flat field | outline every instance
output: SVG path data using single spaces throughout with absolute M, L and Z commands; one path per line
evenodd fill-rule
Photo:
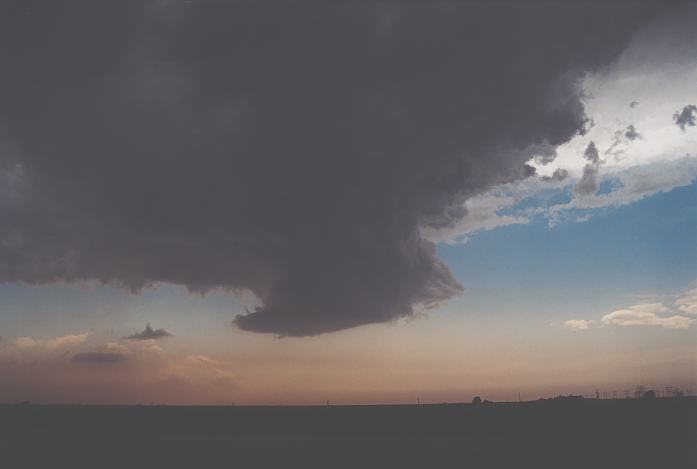
M 457 404 L 427 405 L 297 407 L 293 406 L 250 407 L 234 406 L 118 406 L 14 405 L 0 406 L 0 467 L 9 469 L 30 468 L 122 468 L 381 468 L 616 468 L 697 469 L 697 399 L 693 398 L 656 399 L 545 401 L 483 405 Z

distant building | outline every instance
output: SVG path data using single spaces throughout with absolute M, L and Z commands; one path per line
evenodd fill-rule
M 481 405 L 482 402 L 480 396 L 475 396 L 472 401 L 472 404 L 475 405 Z

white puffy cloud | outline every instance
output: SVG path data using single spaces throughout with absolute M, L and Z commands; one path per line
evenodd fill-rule
M 648 304 L 641 304 L 632 306 L 627 309 L 617 310 L 605 315 L 601 319 L 601 323 L 605 325 L 632 326 L 656 326 L 674 329 L 683 329 L 691 326 L 695 319 L 679 315 L 667 316 L 660 316 L 657 314 L 671 311 L 660 303 L 650 303 Z
M 599 321 L 584 319 L 572 319 L 564 321 L 561 326 L 568 329 L 578 331 L 586 330 L 595 325 L 600 327 L 609 326 L 651 326 L 672 329 L 685 329 L 691 327 L 697 320 L 683 314 L 697 314 L 697 287 L 684 292 L 676 297 L 671 295 L 674 300 L 675 308 L 669 308 L 662 303 L 653 302 L 636 304 L 627 308 L 616 310 L 602 316 Z

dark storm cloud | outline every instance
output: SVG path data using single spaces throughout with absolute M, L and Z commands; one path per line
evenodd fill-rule
M 547 164 L 551 162 L 555 159 L 557 155 L 556 148 L 552 145 L 548 143 L 543 143 L 545 144 L 535 145 L 530 147 L 529 149 L 532 155 L 536 155 L 534 157 L 535 161 L 541 164 Z
M 579 196 L 585 196 L 595 194 L 599 187 L 598 173 L 601 162 L 597 148 L 594 142 L 591 141 L 584 152 L 584 157 L 588 163 L 584 166 L 582 176 L 573 189 L 574 193 Z
M 112 352 L 85 352 L 81 353 L 77 353 L 72 357 L 71 362 L 78 364 L 117 364 L 125 361 L 127 357 L 123 354 Z
M 586 118 L 582 127 L 579 129 L 578 134 L 582 136 L 585 136 L 591 129 L 595 127 L 595 122 L 594 120 L 590 118 Z
M 125 339 L 134 340 L 154 340 L 172 336 L 172 334 L 167 331 L 163 328 L 157 329 L 152 329 L 151 325 L 148 323 L 143 331 L 135 333 L 131 335 L 124 337 Z
M 673 119 L 677 126 L 678 126 L 684 131 L 688 127 L 694 127 L 697 123 L 697 106 L 691 104 L 683 107 L 682 111 L 676 111 L 673 116 Z
M 386 9 L 383 2 L 185 2 L 9 1 L 0 5 L 0 140 L 18 150 L 0 154 L 0 181 L 11 180 L 0 199 L 0 281 L 37 283 L 94 279 L 138 290 L 157 282 L 172 282 L 202 293 L 211 289 L 252 290 L 264 304 L 235 321 L 241 329 L 285 335 L 309 335 L 409 316 L 417 305 L 429 308 L 464 291 L 437 255 L 434 245 L 420 236 L 419 226 L 448 226 L 464 214 L 451 208 L 495 185 L 535 174 L 526 163 L 540 147 L 550 151 L 587 127 L 579 82 L 585 72 L 605 66 L 623 49 L 638 26 L 665 7 L 665 2 L 625 5 L 611 1 L 600 14 L 581 3 L 407 2 Z
M 641 134 L 637 131 L 634 125 L 630 124 L 625 131 L 624 135 L 627 140 L 632 141 L 641 138 Z

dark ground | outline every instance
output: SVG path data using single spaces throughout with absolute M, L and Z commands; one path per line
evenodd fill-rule
M 224 468 L 272 467 L 293 468 L 393 468 L 410 467 L 435 468 L 639 468 L 697 468 L 697 398 L 673 399 L 585 400 L 578 402 L 547 401 L 476 406 L 464 404 L 405 406 L 257 407 L 66 406 L 46 406 L 32 405 L 0 406 L 0 468 L 12 469 L 25 468 Z

